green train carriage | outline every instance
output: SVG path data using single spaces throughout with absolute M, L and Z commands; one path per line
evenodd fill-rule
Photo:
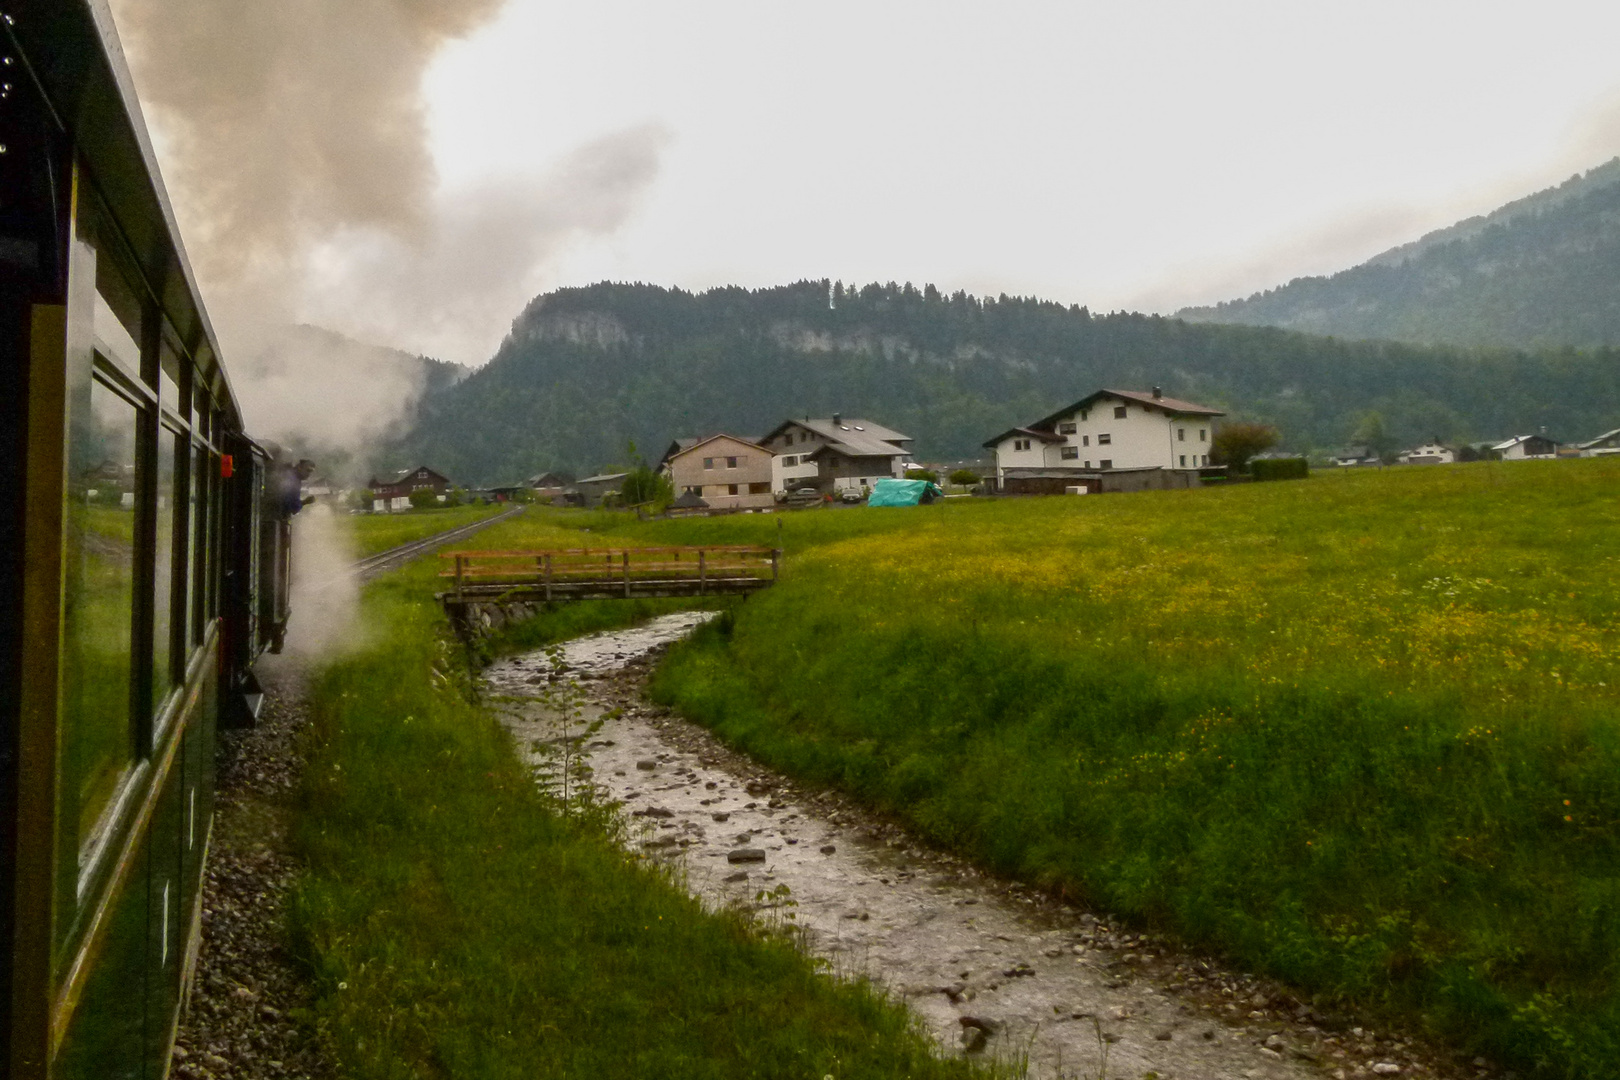
M 0 0 L 0 349 L 9 383 L 0 403 L 0 780 L 0 927 L 11 947 L 0 953 L 0 1050 L 14 1078 L 163 1078 L 200 933 L 201 885 L 212 816 L 214 741 L 219 724 L 252 723 L 261 697 L 252 665 L 285 632 L 290 558 L 287 524 L 266 489 L 275 465 L 248 436 L 165 194 L 110 16 L 102 0 Z

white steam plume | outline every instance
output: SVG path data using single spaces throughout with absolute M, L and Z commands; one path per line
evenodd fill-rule
M 291 328 L 311 321 L 376 342 L 478 362 L 539 284 L 543 269 L 563 244 L 619 227 L 656 174 L 663 137 L 657 128 L 638 128 L 589 144 L 544 178 L 505 180 L 471 192 L 441 192 L 428 143 L 421 79 L 441 47 L 489 22 L 505 0 L 283 0 L 255 5 L 233 0 L 111 0 L 139 91 L 150 113 L 177 215 L 252 431 L 267 437 L 362 452 L 406 416 L 422 389 L 423 365 L 406 359 L 389 371 L 390 353 Z

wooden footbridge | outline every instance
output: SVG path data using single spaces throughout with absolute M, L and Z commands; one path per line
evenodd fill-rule
M 468 607 L 487 604 L 526 604 L 598 599 L 743 595 L 768 587 L 778 579 L 781 549 L 745 546 L 686 547 L 573 549 L 526 551 L 454 551 L 440 554 L 446 565 L 439 575 L 449 587 L 437 597 L 453 617 L 464 615 Z

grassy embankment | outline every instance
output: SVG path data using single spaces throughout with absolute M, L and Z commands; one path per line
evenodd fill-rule
M 670 655 L 654 692 L 759 757 L 799 776 L 845 788 L 982 863 L 1176 930 L 1325 995 L 1387 1008 L 1471 1049 L 1560 1076 L 1620 1077 L 1620 470 L 1620 461 L 1593 460 L 1374 471 L 1220 490 L 790 515 L 782 532 L 792 557 L 781 585 L 740 605 L 729 637 L 717 626 Z M 755 516 L 619 527 L 644 542 L 773 541 L 776 520 Z
M 357 557 L 362 558 L 486 518 L 510 508 L 507 504 L 471 505 L 452 507 L 416 509 L 394 513 L 349 515 L 347 521 L 351 525 Z
M 966 1064 L 936 1060 L 904 1012 L 861 983 L 828 978 L 784 937 L 759 933 L 740 915 L 706 913 L 662 871 L 625 854 L 615 843 L 612 815 L 576 809 L 569 818 L 537 790 L 501 727 L 465 695 L 466 671 L 431 598 L 438 559 L 424 559 L 368 587 L 363 600 L 367 625 L 383 628 L 370 647 L 319 672 L 312 688 L 315 724 L 295 840 L 309 865 L 295 901 L 295 927 L 320 987 L 315 1017 L 343 1075 L 354 1077 L 958 1077 L 976 1075 Z M 602 628 L 646 613 L 635 606 L 605 603 L 561 608 L 560 617 L 530 625 L 529 640 Z M 525 543 L 576 543 L 577 537 L 528 526 Z

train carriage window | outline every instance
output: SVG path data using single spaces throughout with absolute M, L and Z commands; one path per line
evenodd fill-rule
M 182 418 L 187 414 L 186 402 L 180 390 L 178 382 L 170 373 L 172 355 L 166 345 L 164 349 L 164 361 L 160 369 L 160 400 L 165 409 Z
M 131 723 L 132 680 L 135 673 L 132 651 L 136 582 L 137 485 L 136 480 L 138 409 L 135 403 L 98 377 L 91 380 L 88 407 L 75 421 L 70 463 L 72 497 L 66 546 L 62 724 L 65 798 L 73 808 L 64 814 L 64 827 L 76 827 L 77 849 L 83 858 L 95 849 L 109 819 L 116 795 L 136 756 Z
M 183 595 L 185 574 L 175 574 L 176 552 L 176 520 L 187 500 L 183 488 L 176 489 L 184 471 L 177 467 L 177 457 L 186 454 L 186 437 L 161 424 L 157 439 L 155 529 L 153 555 L 154 568 L 152 646 L 152 696 L 147 708 L 151 714 L 160 713 L 169 693 L 175 685 L 173 645 L 175 594 Z
M 104 289 L 104 282 L 98 282 L 94 308 L 93 321 L 97 352 L 114 360 L 130 375 L 137 377 L 141 369 L 140 352 L 133 332 L 138 329 L 138 322 L 128 326 L 116 313 L 107 295 L 115 290 Z
M 190 609 L 191 632 L 188 639 L 192 647 L 202 644 L 208 613 L 206 609 L 208 572 L 211 562 L 211 545 L 208 540 L 208 518 L 211 511 L 208 480 L 210 471 L 210 456 L 205 445 L 198 443 L 193 445 L 190 491 L 190 523 L 188 547 L 192 573 L 192 589 Z

